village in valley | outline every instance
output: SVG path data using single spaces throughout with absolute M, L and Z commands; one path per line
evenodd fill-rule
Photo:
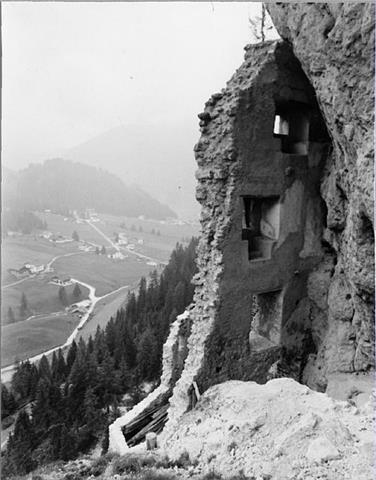
M 173 248 L 178 242 L 185 244 L 198 230 L 198 226 L 177 220 L 163 221 L 153 221 L 143 218 L 127 218 L 98 214 L 94 209 L 88 208 L 82 211 L 75 210 L 66 215 L 57 214 L 47 210 L 35 213 L 45 222 L 46 230 L 36 230 L 27 235 L 16 231 L 7 231 L 3 240 L 6 261 L 3 267 L 2 306 L 2 332 L 3 336 L 2 367 L 8 368 L 16 361 L 26 359 L 62 345 L 79 335 L 94 334 L 97 326 L 108 320 L 108 315 L 101 315 L 101 310 L 110 311 L 112 304 L 114 313 L 126 299 L 129 292 L 136 288 L 141 277 L 149 275 L 153 270 L 161 271 L 166 263 Z

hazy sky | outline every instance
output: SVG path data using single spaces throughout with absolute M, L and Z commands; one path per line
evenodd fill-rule
M 54 3 L 12 2 L 2 4 L 3 79 L 2 94 L 2 133 L 3 163 L 15 170 L 30 163 L 61 155 L 65 150 L 119 125 L 154 123 L 169 124 L 176 122 L 191 122 L 198 125 L 197 115 L 210 95 L 222 88 L 243 59 L 245 45 L 253 40 L 247 17 L 259 14 L 261 3 L 234 3 Z

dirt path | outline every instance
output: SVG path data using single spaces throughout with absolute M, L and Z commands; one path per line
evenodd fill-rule
M 2 286 L 1 289 L 3 290 L 10 287 L 20 284 L 27 280 L 31 279 L 35 277 L 35 275 L 31 275 L 33 276 L 26 277 L 13 283 Z
M 145 260 L 151 261 L 155 263 L 160 264 L 167 265 L 167 262 L 156 259 L 145 255 L 130 249 L 127 247 L 120 247 L 128 253 L 132 254 L 140 258 L 147 259 Z
M 120 252 L 120 248 L 103 232 L 101 230 L 88 220 L 86 222 L 104 238 L 116 251 Z
M 95 296 L 96 288 L 78 279 L 72 278 L 72 281 L 86 287 L 89 291 L 89 295 L 90 305 L 86 313 L 82 317 L 79 323 L 68 338 L 64 344 L 52 348 L 27 359 L 31 362 L 35 362 L 40 360 L 43 355 L 50 355 L 55 351 L 69 347 L 78 335 L 82 328 L 89 319 L 90 314 L 92 313 L 97 303 L 105 298 L 129 287 L 129 285 L 123 286 L 100 297 Z M 4 383 L 10 382 L 13 375 L 17 367 L 17 364 L 13 364 L 1 369 L 1 378 Z M 56 312 L 51 314 L 55 316 Z
M 52 264 L 57 260 L 64 257 L 67 257 L 80 254 L 83 252 L 79 251 L 81 252 L 73 252 L 56 256 L 46 265 L 46 269 L 51 268 Z
M 127 247 L 121 247 L 117 245 L 103 232 L 96 226 L 93 224 L 88 220 L 87 219 L 87 223 L 94 229 L 104 238 L 106 239 L 106 240 L 116 251 L 121 252 L 121 250 L 126 251 L 126 252 L 134 255 L 140 258 L 146 259 L 146 260 L 165 265 L 167 265 L 167 262 L 156 259 L 140 253 L 130 249 Z

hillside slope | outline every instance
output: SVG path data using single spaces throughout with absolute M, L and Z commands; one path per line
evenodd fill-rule
M 132 186 L 127 186 L 116 176 L 104 170 L 88 166 L 83 164 L 61 159 L 50 159 L 41 164 L 32 164 L 27 168 L 20 171 L 16 174 L 4 176 L 3 200 L 5 205 L 14 208 L 32 210 L 39 210 L 50 209 L 55 211 L 92 208 L 101 213 L 109 213 L 117 215 L 136 216 L 143 215 L 149 218 L 162 219 L 177 216 L 168 206 L 162 204 L 139 188 Z
M 373 445 L 372 422 L 373 411 L 371 401 L 358 409 L 347 402 L 336 401 L 323 394 L 315 392 L 291 379 L 273 379 L 263 386 L 253 382 L 230 381 L 210 388 L 202 397 L 194 409 L 183 416 L 164 446 L 170 458 L 178 458 L 185 450 L 192 462 L 197 461 L 204 472 L 216 471 L 228 476 L 242 471 L 247 478 L 285 480 L 293 478 L 297 480 L 325 478 L 330 479 L 350 479 L 367 480 L 371 478 L 373 461 L 372 449 Z
M 199 133 L 188 124 L 172 124 L 167 128 L 169 141 L 166 143 L 166 127 L 148 124 L 123 126 L 112 129 L 66 151 L 63 157 L 75 161 L 79 161 L 92 166 L 99 167 L 104 165 L 125 182 L 129 184 L 135 183 L 161 202 L 174 205 L 174 209 L 181 215 L 188 218 L 198 218 L 199 206 L 194 197 L 195 189 L 195 181 L 194 174 L 196 167 L 193 151 L 193 146 Z

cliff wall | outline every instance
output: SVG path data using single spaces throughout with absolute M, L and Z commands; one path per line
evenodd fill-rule
M 305 380 L 310 386 L 324 388 L 330 373 L 335 371 L 350 372 L 371 369 L 374 364 L 374 221 L 373 201 L 374 123 L 374 5 L 370 3 L 316 4 L 284 4 L 268 4 L 268 9 L 281 37 L 290 43 L 316 93 L 319 105 L 332 141 L 333 151 L 321 183 L 321 193 L 327 207 L 327 219 L 323 237 L 331 248 L 335 265 L 334 271 L 329 268 L 325 259 L 311 276 L 310 289 L 313 328 L 316 332 L 317 354 L 312 356 L 306 371 Z
M 179 375 L 161 384 L 162 390 L 143 402 L 146 407 L 161 393 L 173 388 L 167 422 L 159 440 L 161 445 L 169 443 L 184 413 L 192 409 L 202 393 L 214 385 L 229 380 L 253 380 L 261 384 L 274 377 L 288 376 L 321 392 L 332 391 L 343 376 L 372 370 L 374 366 L 374 252 L 373 203 L 374 13 L 372 4 L 273 4 L 267 6 L 283 41 L 247 46 L 244 62 L 221 92 L 212 95 L 200 116 L 201 137 L 194 149 L 198 166 L 196 196 L 201 206 L 201 235 L 198 251 L 198 274 L 193 278 L 196 286 L 193 303 L 184 314 L 184 321 L 192 327 L 178 367 Z M 135 416 L 131 412 L 118 422 L 113 444 L 119 441 L 120 428 Z M 175 369 L 169 355 L 164 364 L 164 377 L 169 378 Z M 114 450 L 123 450 L 127 444 L 122 440 Z M 181 318 L 171 331 L 179 331 Z
M 274 376 L 291 376 L 317 390 L 325 391 L 333 374 L 366 371 L 374 366 L 374 246 L 373 213 L 373 76 L 374 21 L 373 6 L 369 4 L 271 4 L 267 7 L 278 30 L 285 43 L 247 46 L 244 63 L 220 93 L 212 95 L 200 116 L 201 138 L 195 148 L 197 164 L 197 198 L 201 205 L 202 236 L 199 247 L 199 266 L 194 303 L 189 313 L 192 320 L 192 330 L 185 367 L 170 400 L 169 419 L 163 435 L 166 439 L 178 418 L 189 408 L 188 389 L 194 380 L 202 391 L 215 384 L 228 379 L 265 381 Z M 288 240 L 283 243 L 280 236 L 273 248 L 272 261 L 263 262 L 260 268 L 246 256 L 246 242 L 241 240 L 241 202 L 251 184 L 251 197 L 277 196 L 281 209 L 290 202 L 290 214 L 284 218 Z M 272 133 L 272 120 L 279 109 L 277 87 L 285 102 L 310 103 L 311 126 L 306 171 L 302 173 L 297 156 L 281 169 L 281 156 L 276 163 L 276 152 L 282 148 Z M 278 79 L 287 75 L 287 93 Z M 281 179 L 279 188 L 275 179 L 275 168 Z M 304 95 L 300 98 L 296 97 L 297 90 Z M 284 253 L 289 261 L 283 262 Z

